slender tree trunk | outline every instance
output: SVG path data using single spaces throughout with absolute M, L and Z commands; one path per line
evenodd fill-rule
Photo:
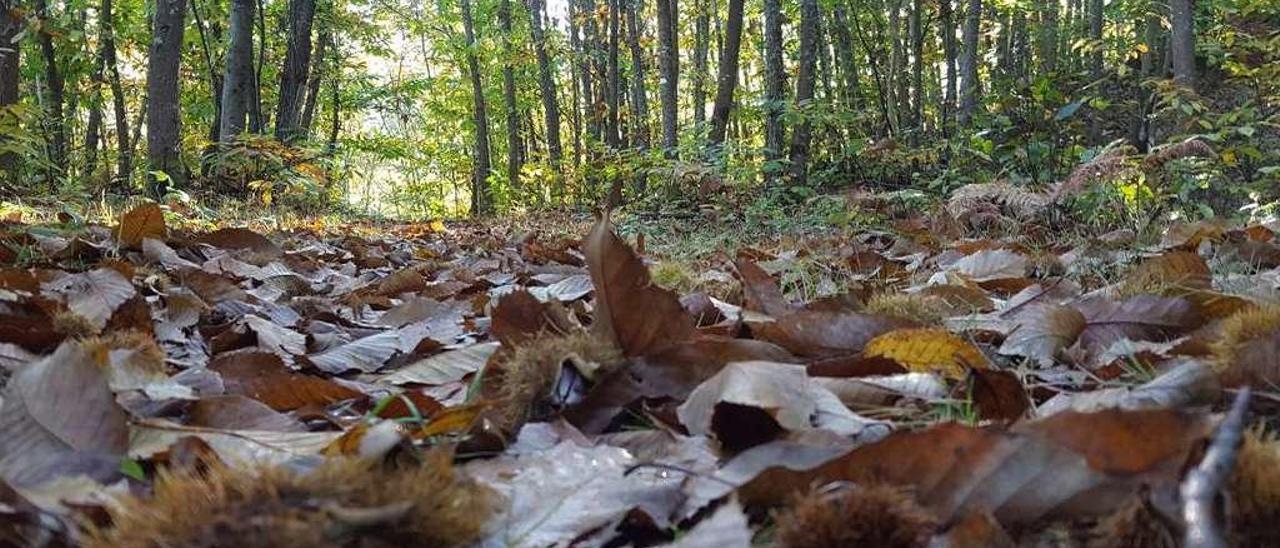
M 801 13 L 799 33 L 799 64 L 796 82 L 796 95 L 795 102 L 797 110 L 803 112 L 804 108 L 814 97 L 818 41 L 818 26 L 820 14 L 817 0 L 801 0 L 800 9 Z M 807 115 L 802 115 L 792 134 L 790 156 L 793 184 L 802 185 L 807 184 L 807 170 L 812 124 Z
M 839 72 L 843 75 L 840 81 L 842 86 L 845 105 L 849 110 L 858 110 L 861 106 L 860 97 L 858 68 L 846 8 L 843 4 L 837 4 L 833 10 L 834 24 L 832 28 L 836 44 L 836 55 L 840 68 Z
M 558 177 L 562 164 L 563 155 L 560 132 L 560 115 L 554 70 L 550 56 L 546 46 L 546 40 L 543 19 L 545 12 L 545 4 L 540 0 L 530 0 L 531 29 L 539 70 L 539 80 L 545 118 L 547 150 L 550 162 Z M 557 189 L 562 193 L 562 189 Z
M 1170 0 L 1169 4 L 1172 23 L 1171 54 L 1174 78 L 1179 85 L 1189 88 L 1194 89 L 1196 85 L 1195 50 L 1195 25 L 1192 0 Z
M 924 129 L 923 109 L 924 93 L 924 81 L 923 77 L 924 61 L 924 42 L 922 24 L 923 11 L 925 4 L 924 0 L 914 0 L 909 22 L 909 28 L 912 56 L 911 86 L 912 90 L 912 102 L 911 119 L 913 132 L 910 137 L 910 144 L 914 147 L 920 145 L 920 137 Z
M 113 6 L 111 0 L 102 0 L 99 16 L 112 23 L 106 26 L 106 32 L 102 35 L 104 59 L 106 74 L 111 91 L 118 153 L 115 186 L 122 188 L 128 188 L 129 179 L 132 173 L 133 155 L 133 147 L 130 142 L 130 130 L 124 92 L 119 71 L 116 44 L 114 38 L 114 17 L 112 13 Z
M 0 0 L 0 118 L 6 124 L 13 122 L 5 119 L 14 116 L 7 110 L 19 102 L 20 49 L 13 41 L 22 29 L 22 22 L 16 10 L 16 0 Z M 0 174 L 11 180 L 16 179 L 19 157 L 13 153 L 2 153 L 0 157 Z M 0 142 L 6 139 L 5 135 L 0 137 Z
M 679 75 L 678 8 L 677 0 L 656 0 L 657 5 L 660 75 L 660 86 L 664 153 L 669 158 L 673 158 L 677 155 L 678 139 L 677 127 L 678 121 L 678 85 Z
M 513 51 L 511 40 L 513 32 L 510 0 L 501 0 L 499 4 L 498 17 L 501 29 L 504 54 L 503 59 L 503 94 L 507 139 L 507 182 L 514 186 L 519 186 L 519 177 L 522 163 L 521 154 L 520 125 L 516 100 L 516 88 L 513 63 Z M 533 18 L 540 18 L 539 14 L 533 14 Z
M 289 32 L 285 59 L 281 71 L 276 117 L 276 138 L 284 142 L 295 142 L 299 136 L 299 125 L 309 67 L 312 46 L 311 33 L 316 7 L 315 0 L 289 0 Z
M 699 0 L 695 5 L 697 12 L 695 19 L 694 71 L 692 92 L 693 112 L 693 118 L 696 134 L 701 138 L 706 119 L 706 85 L 709 73 L 708 64 L 708 53 L 710 38 L 710 13 L 707 0 Z
M 220 134 L 223 142 L 230 142 L 244 132 L 253 94 L 253 32 L 254 0 L 232 0 L 230 5 L 228 35 L 229 44 L 226 56 L 225 71 L 221 93 L 223 107 L 220 123 Z
M 190 0 L 189 5 L 193 16 L 204 58 L 210 90 L 211 101 L 214 106 L 214 113 L 210 123 L 209 138 L 210 142 L 220 142 L 221 131 L 222 89 L 221 79 L 213 59 L 212 51 L 209 44 L 210 39 L 206 34 L 205 25 L 195 0 Z M 214 42 L 221 42 L 221 31 L 216 22 L 211 22 L 211 30 Z
M 1148 51 L 1142 57 L 1142 75 L 1149 78 L 1157 76 L 1164 65 L 1163 59 L 1164 41 L 1163 30 L 1159 13 L 1154 11 L 1146 16 L 1145 21 L 1144 34 L 1142 40 Z
M 1039 52 L 1041 72 L 1041 76 L 1047 76 L 1051 74 L 1057 69 L 1058 53 L 1059 0 L 1051 0 L 1043 3 L 1041 9 L 1041 24 L 1039 40 Z
M 332 64 L 331 90 L 331 115 L 329 132 L 326 149 L 329 155 L 336 153 L 341 127 L 341 80 L 342 72 L 340 51 L 335 41 Z
M 488 181 L 491 163 L 490 158 L 487 114 L 478 56 L 475 48 L 476 40 L 470 0 L 461 0 L 461 5 L 467 49 L 466 59 L 469 76 L 472 88 L 475 131 L 475 160 L 473 168 L 471 210 L 472 215 L 486 214 L 492 212 L 492 203 Z
M 628 43 L 632 57 L 631 68 L 632 84 L 633 132 L 635 145 L 642 149 L 648 149 L 651 143 L 649 127 L 648 101 L 645 86 L 645 74 L 644 51 L 639 40 L 644 33 L 641 25 L 643 20 L 639 13 L 643 8 L 643 0 L 625 0 L 628 4 L 627 11 Z
M 311 70 L 308 81 L 308 86 L 301 119 L 301 132 L 304 137 L 309 137 L 314 123 L 314 118 L 321 89 L 321 85 L 326 75 L 328 68 L 327 60 L 328 48 L 332 47 L 333 35 L 331 29 L 325 28 L 317 41 L 315 51 L 312 57 Z
M 54 172 L 50 174 L 51 178 L 57 173 L 64 172 L 66 168 L 67 134 L 66 120 L 63 111 L 65 99 L 65 82 L 57 60 L 56 50 L 52 41 L 53 26 L 51 22 L 52 14 L 45 0 L 35 0 L 35 8 L 42 25 L 37 37 L 44 64 L 45 90 L 45 103 L 48 133 L 50 139 L 49 160 Z
M 764 25 L 763 36 L 765 79 L 764 111 L 765 115 L 765 140 L 764 155 L 766 163 L 765 170 L 766 179 L 772 181 L 778 177 L 778 168 L 768 164 L 779 161 L 783 156 L 785 130 L 782 117 L 785 105 L 785 71 L 783 63 L 782 24 L 781 0 L 764 0 Z
M 1090 56 L 1090 77 L 1095 81 L 1103 77 L 1103 51 L 1104 11 L 1104 0 L 1089 0 L 1090 5 L 1089 14 L 1089 34 L 1093 49 Z
M 250 131 L 255 134 L 262 134 L 266 131 L 267 123 L 262 108 L 263 104 L 262 97 L 264 63 L 266 58 L 266 45 L 267 37 L 266 33 L 264 0 L 256 0 L 256 20 L 258 28 L 258 48 L 254 61 L 255 65 L 253 79 L 251 104 L 248 115 Z
M 890 0 L 888 7 L 888 39 L 890 43 L 889 69 L 885 77 L 886 81 L 882 92 L 884 103 L 888 105 L 890 133 L 896 136 L 900 131 L 902 126 L 901 121 L 902 112 L 899 94 L 899 81 L 905 79 L 906 75 L 902 73 L 903 59 L 902 43 L 900 38 L 901 32 L 901 6 L 904 0 Z
M 570 45 L 570 68 L 569 72 L 572 91 L 572 122 L 574 154 L 573 163 L 575 168 L 582 165 L 583 149 L 583 108 L 587 101 L 583 99 L 584 95 L 589 96 L 589 92 L 584 92 L 584 86 L 589 87 L 589 78 L 586 67 L 586 63 L 582 60 L 582 49 L 580 35 L 581 27 L 579 23 L 581 16 L 577 0 L 568 0 L 569 14 L 568 21 Z
M 86 178 L 92 178 L 96 172 L 99 149 L 102 138 L 103 114 L 103 87 L 105 83 L 106 51 L 106 36 L 110 31 L 111 19 L 103 14 L 109 13 L 109 9 L 104 10 L 100 3 L 98 17 L 98 47 L 95 57 L 94 67 L 90 77 L 90 111 L 86 129 L 85 146 L 85 170 Z
M 185 0 L 157 0 L 147 74 L 147 127 L 148 169 L 153 173 L 159 172 L 167 174 L 169 185 L 154 176 L 150 177 L 150 190 L 153 196 L 158 198 L 165 193 L 168 187 L 185 187 L 186 173 L 181 159 L 180 144 L 180 129 L 181 121 L 179 99 L 179 74 L 186 7 Z
M 607 132 L 606 141 L 609 146 L 616 149 L 621 146 L 620 115 L 620 102 L 622 87 L 619 64 L 620 58 L 620 4 L 622 0 L 608 0 L 608 41 L 607 64 L 607 93 L 605 98 L 607 109 Z
M 952 0 L 940 0 L 940 29 L 943 48 L 944 70 L 946 84 L 942 106 L 941 123 L 944 139 L 949 139 L 956 109 L 958 72 L 957 67 L 957 52 L 955 36 L 955 24 Z
M 970 122 L 978 102 L 980 91 L 980 87 L 978 79 L 979 49 L 979 36 L 982 8 L 982 0 L 967 0 L 968 4 L 963 36 L 963 54 L 961 58 L 961 87 L 960 124 L 967 126 Z
M 744 0 L 729 0 L 723 50 L 718 65 L 717 90 L 713 108 L 708 145 L 713 151 L 713 156 L 719 156 L 718 149 L 722 147 L 725 139 L 730 114 L 732 110 L 738 70 L 743 22 Z

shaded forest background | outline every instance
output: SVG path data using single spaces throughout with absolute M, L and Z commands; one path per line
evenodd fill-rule
M 455 216 L 623 201 L 686 209 L 717 199 L 745 209 L 814 202 L 835 189 L 872 189 L 909 204 L 971 186 L 1054 196 L 1083 177 L 1107 182 L 1072 194 L 1074 206 L 1090 215 L 1132 215 L 1138 208 L 1197 218 L 1238 211 L 1269 213 L 1280 196 L 1280 7 L 1274 0 L 1070 0 L 1039 2 L 1005 0 L 526 0 L 0 0 L 0 190 L 10 201 L 107 200 L 145 194 L 172 201 L 206 194 L 312 208 L 353 210 L 395 217 Z M 1123 164 L 1153 163 L 1165 169 L 1122 170 Z

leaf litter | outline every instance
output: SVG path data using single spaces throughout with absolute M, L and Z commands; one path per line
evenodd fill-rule
M 438 546 L 1035 545 L 1053 537 L 1081 545 L 1119 545 L 1144 535 L 1180 540 L 1183 531 L 1215 531 L 1237 545 L 1264 538 L 1280 510 L 1279 449 L 1273 433 L 1280 340 L 1280 272 L 1253 259 L 1280 252 L 1271 230 L 1173 225 L 1154 248 L 1123 252 L 1132 237 L 1033 245 L 1028 236 L 975 240 L 906 223 L 890 231 L 800 241 L 798 249 L 745 248 L 710 258 L 690 280 L 701 288 L 677 291 L 656 284 L 650 265 L 603 216 L 578 240 L 485 225 L 397 225 L 357 231 L 220 229 L 196 234 L 167 224 L 164 208 L 146 204 L 124 214 L 115 228 L 38 233 L 45 259 L 0 270 L 0 360 L 6 379 L 0 402 L 0 537 L 27 544 L 182 545 L 216 530 L 218 545 L 294 542 L 348 547 L 368 540 Z M 1101 256 L 1121 275 L 1102 281 L 1076 267 Z M 1221 420 L 1232 398 L 1261 420 Z M 207 496 L 194 513 L 172 507 L 196 492 Z M 12 224 L 0 229 L 20 236 L 33 228 Z M 1250 268 L 1217 268 L 1232 259 Z

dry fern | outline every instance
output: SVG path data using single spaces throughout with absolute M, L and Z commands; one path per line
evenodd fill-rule
M 1070 174 L 1066 180 L 1058 184 L 1053 190 L 1050 197 L 1052 202 L 1057 202 L 1064 198 L 1080 194 L 1093 184 L 1100 181 L 1113 181 L 1131 170 L 1131 157 L 1137 150 L 1130 145 L 1123 145 L 1105 151 L 1089 161 L 1079 166 Z
M 1016 218 L 1029 218 L 1041 212 L 1050 202 L 1045 194 L 1032 191 L 1022 186 L 1001 181 L 989 183 L 976 183 L 963 186 L 953 192 L 946 205 L 947 212 L 956 219 L 961 219 L 976 212 L 993 212 L 992 205 L 997 210 Z
M 1206 143 L 1196 138 L 1192 138 L 1182 142 L 1157 148 L 1149 153 L 1142 161 L 1142 169 L 1149 171 L 1160 169 L 1170 162 L 1178 159 L 1195 157 L 1204 158 L 1216 158 L 1216 152 Z

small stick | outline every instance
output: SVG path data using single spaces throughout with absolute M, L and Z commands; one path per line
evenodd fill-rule
M 1242 439 L 1251 391 L 1247 386 L 1238 392 L 1227 415 L 1221 424 L 1202 460 L 1197 467 L 1190 471 L 1180 487 L 1183 503 L 1183 517 L 1186 524 L 1185 543 L 1186 548 L 1227 548 L 1228 544 L 1224 536 L 1223 524 L 1219 523 L 1216 500 L 1235 465 L 1236 455 Z

